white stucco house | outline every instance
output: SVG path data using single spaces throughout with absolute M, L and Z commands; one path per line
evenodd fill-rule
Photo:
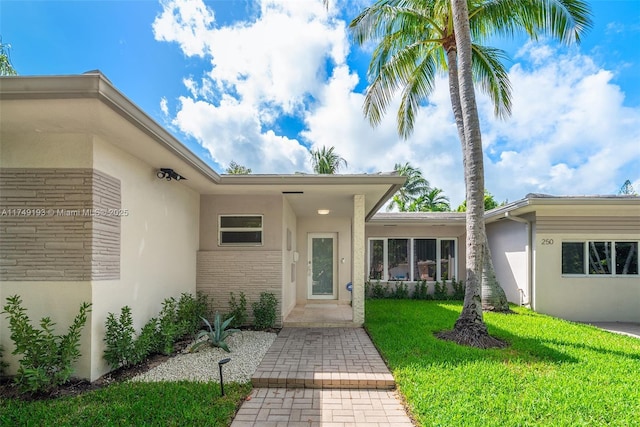
M 95 380 L 109 370 L 103 357 L 106 315 L 130 305 L 137 329 L 158 312 L 163 299 L 185 293 L 207 292 L 220 310 L 226 310 L 230 292 L 244 291 L 250 304 L 265 290 L 278 297 L 278 324 L 285 324 L 293 311 L 309 305 L 328 304 L 349 307 L 350 317 L 345 323 L 360 325 L 364 322 L 364 285 L 367 280 L 406 282 L 464 279 L 465 217 L 458 213 L 384 213 L 378 211 L 402 185 L 405 178 L 392 174 L 326 175 L 220 175 L 122 94 L 99 71 L 77 76 L 0 77 L 0 301 L 19 293 L 32 320 L 48 315 L 65 330 L 83 301 L 92 302 L 92 311 L 82 337 L 82 356 L 75 370 L 79 377 Z M 510 301 L 531 306 L 535 310 L 572 320 L 640 322 L 640 276 L 638 272 L 638 246 L 640 242 L 640 197 L 558 197 L 533 195 L 486 213 L 487 230 L 497 272 Z M 11 373 L 17 366 L 5 316 L 0 316 L 0 340 Z

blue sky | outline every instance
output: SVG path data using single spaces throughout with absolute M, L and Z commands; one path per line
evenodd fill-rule
M 21 75 L 76 74 L 99 68 L 118 89 L 220 172 L 233 160 L 252 169 L 254 173 L 277 173 L 310 172 L 308 148 L 331 146 L 349 163 L 344 173 L 369 173 L 392 170 L 395 163 L 410 162 L 421 169 L 432 185 L 443 189 L 455 207 L 465 199 L 460 147 L 451 114 L 446 81 L 442 78 L 429 102 L 419 114 L 413 136 L 404 142 L 395 132 L 395 111 L 391 108 L 382 123 L 373 130 L 360 112 L 370 52 L 352 45 L 346 26 L 369 1 L 335 1 L 327 14 L 320 0 L 206 1 L 197 0 L 51 1 L 0 0 L 0 35 L 10 48 L 11 62 Z M 640 0 L 591 0 L 594 24 L 579 47 L 562 48 L 552 41 L 498 40 L 491 44 L 506 49 L 512 58 L 508 65 L 513 88 L 513 116 L 504 122 L 494 118 L 489 100 L 479 97 L 485 155 L 486 188 L 500 200 L 517 200 L 532 192 L 558 195 L 615 194 L 627 178 L 640 191 Z

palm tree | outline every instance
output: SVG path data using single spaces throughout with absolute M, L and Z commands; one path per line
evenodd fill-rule
M 396 91 L 402 87 L 401 105 L 397 113 L 398 133 L 405 138 L 411 135 L 417 110 L 435 89 L 435 78 L 439 72 L 447 72 L 449 77 L 450 93 L 459 133 L 461 129 L 460 102 L 457 74 L 456 38 L 452 22 L 451 3 L 447 0 L 380 0 L 364 10 L 349 25 L 356 42 L 361 45 L 374 41 L 379 41 L 370 63 L 368 73 L 371 83 L 367 90 L 363 107 L 365 115 L 373 125 L 379 124 Z M 494 35 L 512 36 L 522 29 L 534 40 L 543 35 L 549 35 L 564 42 L 579 41 L 581 33 L 591 25 L 589 8 L 583 0 L 479 0 L 470 5 L 470 27 L 475 43 L 471 44 L 473 58 L 472 67 L 473 79 L 493 100 L 495 113 L 501 117 L 508 117 L 511 107 L 511 90 L 507 72 L 502 63 L 507 57 L 504 51 L 478 44 Z
M 225 173 L 227 174 L 244 175 L 251 174 L 252 170 L 251 169 L 241 165 L 232 160 L 227 168 L 226 167 Z
M 629 179 L 627 179 L 623 184 L 620 189 L 618 193 L 620 195 L 638 195 Z
M 418 197 L 429 189 L 429 182 L 424 178 L 420 169 L 413 167 L 408 161 L 404 164 L 395 163 L 394 167 L 394 171 L 397 175 L 408 177 L 405 183 L 393 197 L 391 203 L 387 206 L 387 210 L 390 211 L 397 206 L 400 212 L 404 212 L 408 210 L 410 206 Z
M 466 277 L 464 302 L 462 311 L 456 322 L 452 331 L 440 332 L 439 337 L 462 344 L 485 348 L 503 346 L 502 342 L 490 336 L 483 320 L 481 293 L 481 276 L 483 269 L 483 252 L 485 232 L 483 219 L 484 213 L 484 178 L 482 144 L 479 119 L 473 83 L 472 64 L 472 49 L 469 16 L 466 0 L 451 0 L 451 9 L 455 36 L 458 69 L 457 82 L 458 80 L 462 125 L 463 154 L 465 169 L 465 180 L 467 207 L 466 216 Z
M 483 243 L 486 239 L 483 220 L 484 173 L 482 159 L 482 145 L 473 82 L 477 82 L 493 101 L 496 114 L 503 117 L 510 113 L 510 86 L 502 61 L 506 55 L 500 50 L 483 46 L 478 43 L 493 35 L 514 35 L 517 30 L 523 30 L 534 39 L 541 35 L 553 36 L 564 42 L 579 41 L 581 32 L 591 25 L 589 7 L 581 0 L 497 0 L 472 2 L 470 11 L 465 0 L 411 0 L 380 0 L 357 16 L 350 25 L 357 42 L 363 44 L 373 40 L 379 41 L 369 67 L 370 84 L 365 97 L 364 112 L 373 125 L 379 124 L 397 89 L 402 87 L 401 102 L 397 117 L 399 135 L 407 138 L 413 130 L 416 111 L 432 92 L 437 72 L 443 70 L 448 72 L 450 97 L 462 147 L 467 201 L 467 277 L 464 308 L 451 337 L 456 341 L 479 346 L 492 345 L 483 322 L 480 293 L 480 279 L 483 263 Z
M 336 153 L 335 152 L 335 147 L 330 147 L 328 150 L 324 145 L 322 148 L 310 151 L 312 166 L 315 173 L 320 174 L 333 174 L 337 173 L 342 165 L 347 166 L 347 161 Z
M 6 76 L 17 75 L 17 73 L 10 61 L 9 50 L 11 46 L 7 44 L 3 44 L 0 37 L 0 76 Z
M 502 205 L 506 204 L 506 202 L 500 203 L 496 201 L 494 196 L 490 192 L 485 189 L 484 196 L 484 207 L 485 211 L 493 209 Z M 462 204 L 457 207 L 457 212 L 466 212 L 467 203 L 465 199 Z
M 444 190 L 437 188 L 430 188 L 430 189 L 418 197 L 409 207 L 408 211 L 421 212 L 443 212 L 450 211 L 449 199 L 444 194 Z

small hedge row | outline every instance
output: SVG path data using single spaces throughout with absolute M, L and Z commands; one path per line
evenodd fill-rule
M 402 281 L 398 282 L 382 282 L 378 280 L 374 282 L 369 281 L 365 282 L 365 296 L 369 299 L 405 299 L 428 300 L 464 300 L 464 282 L 454 280 L 441 282 L 437 281 L 433 284 L 433 289 L 430 291 L 430 284 L 426 281 L 422 281 L 406 283 Z

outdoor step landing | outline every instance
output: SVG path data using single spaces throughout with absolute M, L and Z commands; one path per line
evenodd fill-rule
M 252 385 L 257 388 L 366 389 L 395 389 L 394 379 L 363 328 L 290 328 L 284 327 L 262 360 L 252 378 Z
M 363 325 L 349 321 L 292 321 L 285 320 L 283 323 L 283 327 L 288 328 L 361 328 Z

